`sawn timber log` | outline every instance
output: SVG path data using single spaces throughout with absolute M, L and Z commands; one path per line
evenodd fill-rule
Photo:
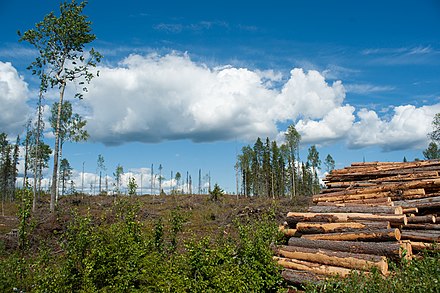
M 333 233 L 321 234 L 305 234 L 300 237 L 313 240 L 325 240 L 348 241 L 371 241 L 375 242 L 388 241 L 395 241 L 401 239 L 401 234 L 399 229 L 370 229 L 366 228 L 368 229 L 364 229 L 352 232 Z
M 329 250 L 338 251 L 357 253 L 362 254 L 371 254 L 389 257 L 389 258 L 394 259 L 399 259 L 403 256 L 406 247 L 403 243 L 393 242 L 384 242 L 380 243 L 374 242 L 346 241 L 317 240 L 313 240 L 302 238 L 291 237 L 288 242 L 288 245 L 295 246 L 310 248 L 324 248 Z
M 351 232 L 363 229 L 389 229 L 390 227 L 389 222 L 352 222 L 330 223 L 313 223 L 303 222 L 297 223 L 296 227 L 298 232 L 302 234 L 307 234 L 330 233 L 347 232 Z
M 327 265 L 336 266 L 353 269 L 365 270 L 369 270 L 374 267 L 380 270 L 382 274 L 386 275 L 388 272 L 388 265 L 386 257 L 382 256 L 352 253 L 348 252 L 333 251 L 325 249 L 308 248 L 293 246 L 279 246 L 277 250 L 278 254 L 284 257 L 324 264 Z
M 406 215 L 383 215 L 364 213 L 318 213 L 296 212 L 288 212 L 286 220 L 290 228 L 294 228 L 298 222 L 340 222 L 363 221 L 387 221 L 391 223 L 398 224 L 407 224 L 407 219 Z

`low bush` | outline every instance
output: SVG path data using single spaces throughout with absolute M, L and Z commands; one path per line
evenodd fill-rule
M 343 279 L 335 278 L 322 285 L 310 285 L 306 288 L 306 292 L 348 292 L 346 293 L 359 292 L 401 293 L 414 292 L 426 293 L 429 292 L 440 292 L 440 253 L 426 253 L 422 256 L 409 262 L 404 261 L 398 265 L 391 263 L 390 268 L 391 273 L 389 277 L 384 277 L 377 271 L 367 274 L 352 273 L 349 277 Z
M 277 237 L 275 222 L 265 219 L 236 222 L 230 232 L 216 238 L 206 237 L 199 239 L 195 237 L 180 243 L 179 235 L 182 231 L 185 218 L 177 209 L 171 212 L 169 218 L 156 220 L 152 228 L 146 228 L 137 218 L 137 206 L 129 203 L 123 198 L 114 204 L 115 223 L 98 222 L 92 216 L 75 213 L 66 230 L 60 239 L 61 250 L 55 253 L 43 248 L 37 253 L 7 255 L 0 259 L 0 291 L 5 292 L 19 291 L 34 292 L 250 292 L 276 292 L 282 283 L 278 268 L 272 260 L 270 245 Z

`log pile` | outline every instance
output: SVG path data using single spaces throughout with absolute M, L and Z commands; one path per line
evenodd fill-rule
M 336 275 L 345 276 L 352 270 L 369 272 L 374 267 L 384 275 L 388 275 L 388 260 L 399 261 L 403 257 L 410 259 L 413 253 L 425 249 L 440 249 L 434 243 L 440 242 L 440 160 L 404 162 L 405 163 L 390 162 L 354 163 L 350 166 L 339 170 L 333 170 L 324 180 L 326 187 L 320 194 L 313 197 L 314 205 L 308 208 L 307 212 L 288 212 L 285 224 L 281 228 L 284 233 L 290 237 L 288 245 L 278 246 L 274 249 L 276 254 L 274 258 L 284 269 L 282 274 L 285 279 L 294 283 L 319 282 L 330 276 Z

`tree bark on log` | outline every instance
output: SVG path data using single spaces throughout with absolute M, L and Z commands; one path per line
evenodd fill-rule
M 319 240 L 313 240 L 302 238 L 297 238 L 293 237 L 289 239 L 288 244 L 292 246 L 296 246 L 310 248 L 324 248 L 329 250 L 338 251 L 357 253 L 364 254 L 371 254 L 389 257 L 389 258 L 394 259 L 400 259 L 403 255 L 405 247 L 401 243 L 393 242 L 384 242 L 380 243 L 374 242 L 343 241 Z
M 435 179 L 423 180 L 400 183 L 396 183 L 368 188 L 355 189 L 317 195 L 313 196 L 313 202 L 315 203 L 323 201 L 338 201 L 357 200 L 386 197 L 390 197 L 393 199 L 405 199 L 406 196 L 411 197 L 415 197 L 419 196 L 424 197 L 426 196 L 423 187 L 428 187 L 432 186 L 436 187 L 440 187 L 440 177 Z
M 272 257 L 277 263 L 283 267 L 288 269 L 299 270 L 310 272 L 321 275 L 330 276 L 336 276 L 338 275 L 344 277 L 348 276 L 352 270 L 345 268 L 333 266 L 324 265 L 316 263 L 299 260 L 280 257 Z
M 298 236 L 297 229 L 291 229 L 287 228 L 283 225 L 280 225 L 282 226 L 279 226 L 279 231 L 285 235 L 285 236 L 289 237 L 300 236 L 299 234 Z
M 375 242 L 388 241 L 395 241 L 401 239 L 401 234 L 399 229 L 365 229 L 354 232 L 333 233 L 323 234 L 305 234 L 300 237 L 302 238 L 314 240 L 325 240 L 348 241 L 371 241 Z
M 406 230 L 402 230 L 401 235 L 402 239 L 414 241 L 425 242 L 439 242 L 440 238 L 440 231 L 436 230 L 426 230 L 422 231 Z
M 348 172 L 345 174 L 331 174 L 326 177 L 324 181 L 364 181 L 384 178 L 387 177 L 399 176 L 404 176 L 410 174 L 417 174 L 434 171 L 434 172 L 438 172 L 440 166 L 425 166 L 425 167 L 402 169 L 398 169 L 386 171 L 378 171 L 374 173 L 372 172 L 365 175 L 360 168 L 358 172 L 351 172 L 353 173 Z M 399 180 L 395 180 L 391 179 L 390 182 L 395 181 L 401 181 Z M 439 176 L 432 176 L 432 178 L 435 178 Z M 430 179 L 431 176 L 427 176 L 429 177 L 425 179 Z M 411 178 L 406 181 L 412 180 Z M 417 179 L 422 179 L 421 177 Z
M 317 213 L 295 212 L 288 212 L 286 220 L 290 228 L 295 228 L 297 222 L 338 222 L 361 221 L 387 221 L 391 223 L 400 224 L 407 224 L 407 219 L 406 215 L 382 215 L 363 213 Z
M 415 216 L 407 217 L 407 224 L 411 224 L 428 223 L 436 223 L 436 217 L 433 215 L 426 215 L 424 216 Z
M 402 229 L 407 230 L 440 230 L 440 224 L 433 224 L 427 223 L 424 223 L 420 224 L 408 224 L 404 226 L 402 226 Z
M 298 233 L 305 234 L 333 233 L 346 232 L 352 232 L 361 229 L 373 228 L 378 229 L 389 229 L 390 225 L 389 222 L 353 222 L 331 223 L 313 223 L 301 222 L 296 225 Z
M 440 166 L 440 161 L 436 160 L 430 160 L 428 161 L 411 162 L 399 163 L 395 163 L 379 162 L 376 164 L 372 163 L 368 165 L 370 163 L 359 163 L 361 164 L 354 163 L 349 167 L 343 168 L 345 169 L 333 170 L 330 174 L 331 176 L 338 175 L 343 175 L 347 174 L 354 175 L 365 175 L 383 173 L 387 174 L 387 172 L 399 171 L 406 174 L 413 173 L 414 169 L 422 170 L 426 170 L 426 167 L 433 167 L 438 169 L 439 164 Z
M 417 214 L 418 212 L 418 208 L 414 207 L 404 207 L 406 208 L 402 208 L 403 215 L 404 214 L 411 214 L 409 213 Z
M 325 184 L 329 189 L 340 188 L 360 188 L 376 186 L 378 184 L 370 182 L 349 181 L 343 181 L 341 182 L 326 182 Z
M 382 274 L 386 275 L 388 272 L 388 265 L 386 257 L 382 256 L 362 254 L 358 254 L 347 252 L 334 251 L 323 249 L 309 248 L 290 246 L 279 246 L 277 252 L 280 255 L 287 258 L 308 261 L 316 263 L 347 268 L 352 269 L 365 270 L 367 271 L 374 267 L 380 270 Z
M 369 213 L 394 214 L 399 215 L 403 214 L 402 207 L 398 206 L 394 207 L 382 206 L 369 207 L 364 205 L 360 206 L 342 206 L 344 207 L 336 206 L 312 206 L 308 208 L 308 212 L 319 213 L 323 213 L 327 212 L 334 213 Z
M 287 269 L 283 269 L 282 273 L 281 274 L 284 280 L 285 280 L 293 284 L 300 284 L 305 285 L 303 284 L 311 283 L 315 284 L 323 282 L 326 278 L 324 276 L 315 274 L 311 272 L 297 270 Z
M 418 179 L 429 179 L 434 178 L 439 176 L 438 172 L 436 171 L 423 171 L 419 173 L 399 174 L 399 175 L 383 177 L 371 180 L 368 182 L 375 183 L 395 182 L 398 181 L 398 182 L 405 181 L 410 181 Z
M 394 201 L 394 204 L 399 206 L 406 207 L 416 207 L 420 209 L 427 208 L 440 208 L 440 196 L 437 196 L 433 197 L 429 197 L 421 199 L 404 200 L 400 201 Z
M 385 205 L 388 203 L 392 203 L 392 199 L 389 197 L 378 197 L 380 198 L 362 199 L 349 200 L 331 201 L 325 201 L 319 202 L 316 204 L 321 205 L 328 205 L 333 203 L 338 204 L 368 204 Z
M 410 242 L 413 250 L 416 251 L 430 250 L 431 251 L 440 251 L 440 245 L 438 244 L 431 243 L 425 242 L 412 241 Z

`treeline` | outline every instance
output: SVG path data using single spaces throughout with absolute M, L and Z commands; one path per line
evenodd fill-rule
M 3 203 L 7 200 L 12 201 L 15 197 L 15 184 L 17 176 L 17 165 L 19 153 L 19 137 L 17 137 L 17 141 L 15 145 L 10 143 L 7 139 L 7 135 L 4 133 L 0 133 L 0 191 L 2 198 L 2 215 L 3 213 Z
M 237 173 L 237 193 L 247 196 L 267 196 L 272 198 L 285 196 L 294 197 L 297 195 L 310 195 L 318 193 L 321 188 L 317 172 L 321 165 L 321 161 L 319 157 L 319 152 L 314 144 L 308 150 L 307 160 L 305 162 L 300 160 L 299 151 L 299 145 L 301 140 L 301 136 L 297 131 L 293 125 L 290 125 L 285 135 L 285 144 L 278 145 L 276 141 L 272 141 L 267 137 L 264 143 L 259 137 L 252 147 L 248 145 L 243 147 L 240 154 L 237 157 L 237 161 L 235 166 Z M 331 155 L 327 155 L 325 162 L 328 171 L 333 170 L 335 163 Z

